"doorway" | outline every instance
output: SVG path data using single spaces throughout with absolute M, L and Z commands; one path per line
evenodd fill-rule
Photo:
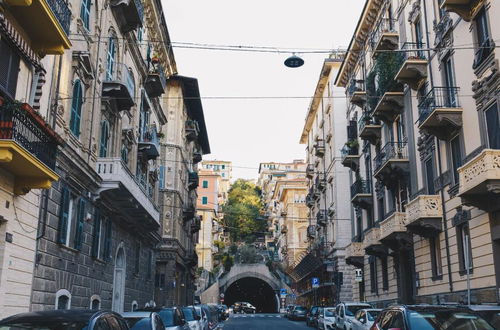
M 117 251 L 116 255 L 114 272 L 113 291 L 112 306 L 112 310 L 118 313 L 122 313 L 124 310 L 125 284 L 126 268 L 126 263 L 125 254 L 123 246 L 120 246 Z

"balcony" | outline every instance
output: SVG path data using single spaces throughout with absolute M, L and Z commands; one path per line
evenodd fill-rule
M 6 0 L 7 5 L 9 5 L 9 12 L 22 26 L 24 31 L 32 42 L 32 48 L 41 56 L 49 54 L 62 55 L 65 49 L 69 49 L 71 45 L 69 38 L 70 23 L 72 14 L 66 1 L 58 0 Z
M 359 136 L 361 139 L 369 141 L 373 145 L 377 144 L 381 137 L 381 126 L 379 122 L 371 117 L 369 113 L 366 112 L 365 111 L 358 121 Z
M 347 90 L 350 103 L 351 103 L 359 107 L 363 107 L 365 105 L 367 98 L 367 94 L 364 86 L 364 82 L 365 81 L 361 80 L 352 79 Z
M 345 256 L 347 265 L 351 265 L 357 268 L 363 268 L 364 262 L 364 257 L 365 253 L 364 248 L 364 244 L 361 242 L 352 242 L 346 247 Z
M 322 178 L 323 175 L 319 173 L 315 180 L 315 186 L 318 191 L 323 192 L 327 189 L 326 188 L 327 183 L 326 179 Z
M 193 218 L 193 221 L 191 225 L 191 233 L 193 234 L 198 232 L 201 228 L 201 221 L 200 217 L 197 216 Z
M 197 121 L 195 120 L 187 120 L 185 124 L 185 129 L 186 139 L 189 141 L 194 141 L 197 139 L 200 132 L 199 126 Z
M 347 142 L 345 146 L 341 149 L 341 162 L 344 167 L 347 167 L 354 171 L 356 171 L 359 167 L 359 161 L 361 156 L 359 154 L 359 146 L 355 145 L 357 144 L 357 140 L 354 141 L 356 142 L 352 141 Z
M 138 180 L 130 171 L 126 164 L 123 163 L 121 158 L 116 157 L 112 158 L 98 158 L 96 164 L 96 170 L 102 179 L 100 190 L 100 197 L 113 207 L 114 212 L 120 215 L 124 220 L 133 225 L 146 226 L 150 229 L 156 229 L 159 225 L 159 212 L 157 207 L 153 201 L 149 198 L 149 193 L 143 184 L 142 186 Z
M 427 133 L 435 136 L 443 140 L 447 139 L 462 127 L 462 114 L 463 110 L 459 103 L 458 94 L 459 88 L 455 87 L 435 87 L 419 100 L 418 111 L 419 109 L 419 129 Z
M 0 96 L 0 167 L 14 176 L 14 194 L 19 195 L 23 195 L 27 193 L 32 189 L 46 189 L 50 188 L 53 181 L 57 181 L 59 177 L 55 172 L 57 149 L 58 145 L 62 143 L 62 140 L 28 104 L 23 104 L 16 102 L 4 101 Z
M 158 97 L 162 95 L 165 91 L 167 83 L 167 81 L 163 67 L 159 64 L 155 64 L 148 74 L 144 83 L 144 86 L 149 97 Z
M 316 236 L 316 225 L 309 225 L 307 228 L 307 237 L 310 239 L 314 239 Z
M 314 201 L 317 201 L 321 195 L 321 193 L 317 188 L 316 186 L 312 186 L 310 189 L 310 193 Z
M 413 233 L 426 238 L 434 237 L 442 231 L 442 207 L 441 198 L 437 195 L 420 195 L 408 203 L 406 207 L 406 216 L 405 225 L 409 232 Z
M 115 18 L 117 22 L 122 33 L 126 33 L 136 29 L 142 27 L 144 15 L 144 8 L 141 0 L 111 0 L 110 4 Z
M 317 224 L 321 226 L 326 226 L 328 216 L 327 215 L 327 211 L 325 210 L 319 210 L 316 215 Z
M 315 169 L 314 165 L 312 164 L 308 164 L 306 168 L 306 177 L 310 179 L 312 179 L 314 175 Z
M 200 162 L 201 160 L 202 162 L 202 153 L 199 151 L 195 151 L 193 154 L 193 164 L 196 164 Z
M 441 8 L 447 11 L 456 13 L 464 20 L 468 22 L 471 21 L 476 8 L 480 8 L 480 6 L 485 0 L 443 0 L 441 3 Z
M 427 77 L 427 71 L 428 61 L 423 50 L 420 50 L 424 47 L 424 43 L 411 43 L 407 42 L 403 44 L 400 61 L 401 65 L 400 69 L 395 78 L 399 81 L 409 85 L 414 90 L 418 90 Z
M 160 145 L 157 133 L 156 127 L 154 126 L 141 133 L 138 144 L 138 150 L 144 154 L 148 160 L 151 159 L 156 159 L 160 154 Z
M 286 234 L 288 231 L 287 227 L 288 226 L 284 225 L 281 227 L 281 231 L 279 231 L 283 234 Z
M 396 32 L 395 27 L 398 23 L 395 19 L 383 18 L 377 24 L 371 37 L 371 44 L 373 53 L 373 57 L 377 55 L 377 52 L 395 50 L 398 48 L 399 38 L 398 32 Z
M 409 174 L 409 162 L 407 146 L 407 142 L 388 142 L 374 158 L 374 163 L 375 167 L 374 176 L 386 186 L 390 187 L 397 181 Z
M 403 113 L 404 109 L 404 93 L 397 91 L 386 91 L 382 96 L 376 106 L 373 112 L 373 116 L 378 118 L 386 122 L 390 123 L 394 121 L 396 117 Z
M 314 206 L 315 202 L 311 194 L 309 193 L 308 193 L 305 200 L 306 205 L 308 208 L 312 208 Z
M 458 169 L 460 185 L 458 194 L 461 198 L 463 204 L 473 206 L 485 211 L 491 212 L 500 210 L 500 150 L 494 149 L 486 149 Z
M 323 157 L 325 153 L 325 144 L 323 140 L 319 140 L 315 143 L 314 148 L 315 156 L 319 157 Z
M 367 209 L 371 207 L 373 203 L 372 192 L 371 181 L 358 179 L 352 184 L 350 189 L 351 193 L 351 203 L 355 206 L 360 207 L 364 209 Z
M 183 220 L 187 222 L 188 221 L 189 221 L 195 217 L 196 210 L 194 206 L 192 205 L 188 205 L 183 208 Z
M 135 104 L 134 100 L 135 96 L 135 85 L 133 76 L 127 66 L 119 62 L 114 69 L 111 75 L 106 74 L 106 76 L 103 82 L 102 93 L 103 98 L 108 99 L 112 104 L 114 108 L 118 112 L 128 110 Z
M 406 249 L 409 247 L 411 239 L 407 232 L 405 224 L 406 218 L 406 213 L 402 212 L 394 212 L 380 223 L 380 242 L 393 250 Z
M 188 187 L 190 190 L 194 190 L 195 189 L 199 186 L 199 176 L 197 172 L 189 172 L 188 175 Z
M 374 227 L 365 232 L 363 244 L 366 254 L 376 256 L 386 256 L 388 252 L 386 247 L 380 242 L 380 228 Z

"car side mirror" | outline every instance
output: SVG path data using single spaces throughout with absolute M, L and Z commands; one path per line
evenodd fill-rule
M 196 315 L 195 318 L 197 320 L 201 320 L 201 317 L 198 315 Z
M 181 321 L 181 325 L 182 325 L 186 324 L 186 320 L 183 318 L 181 318 L 180 323 Z
M 360 322 L 364 324 L 366 323 L 366 320 L 364 318 L 360 318 Z

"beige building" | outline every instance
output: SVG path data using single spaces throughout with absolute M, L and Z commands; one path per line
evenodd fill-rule
M 347 250 L 347 262 L 362 271 L 362 277 L 354 285 L 354 298 L 383 306 L 396 301 L 402 303 L 428 303 L 467 302 L 467 283 L 471 283 L 471 303 L 498 303 L 500 283 L 500 247 L 498 231 L 498 177 L 496 161 L 500 147 L 499 100 L 500 78 L 498 72 L 498 57 L 493 40 L 498 40 L 500 32 L 495 20 L 500 14 L 500 4 L 496 1 L 460 1 L 442 0 L 424 1 L 368 0 L 364 8 L 336 82 L 338 86 L 346 87 L 348 103 L 347 119 L 354 124 L 346 144 L 353 146 L 359 144 L 359 148 L 347 150 L 346 164 L 351 170 L 351 180 L 357 184 L 351 189 L 353 229 L 352 242 Z

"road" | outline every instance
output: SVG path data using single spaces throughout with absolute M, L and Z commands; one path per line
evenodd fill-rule
M 265 330 L 286 329 L 293 330 L 308 329 L 312 330 L 313 328 L 308 327 L 305 325 L 305 321 L 291 321 L 279 314 L 232 314 L 229 319 L 222 324 L 222 329 L 225 330 Z

